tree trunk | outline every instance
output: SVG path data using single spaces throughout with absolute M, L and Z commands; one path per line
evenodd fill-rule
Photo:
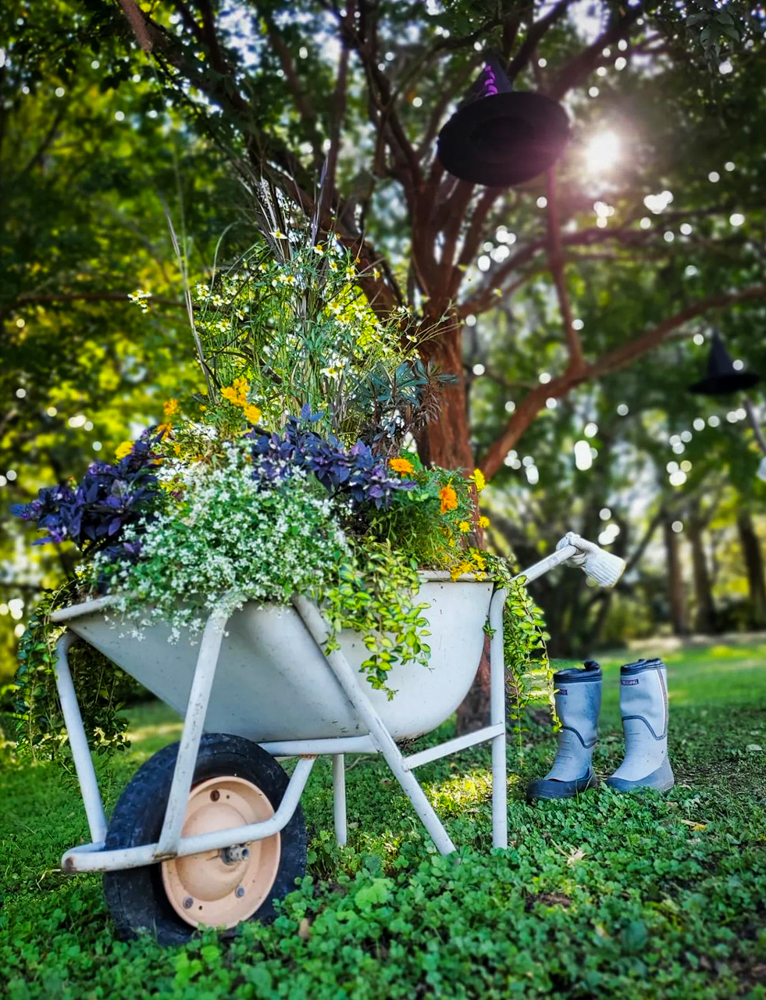
M 429 422 L 418 440 L 418 451 L 424 465 L 434 464 L 447 469 L 462 469 L 467 476 L 473 472 L 473 457 L 470 441 L 467 394 L 463 366 L 462 341 L 462 327 L 451 324 L 441 331 L 431 330 L 421 349 L 421 355 L 424 361 L 434 361 L 442 373 L 453 375 L 456 381 L 444 386 L 441 393 L 441 411 L 437 418 Z
M 698 509 L 691 511 L 688 524 L 687 535 L 691 549 L 692 557 L 695 604 L 694 628 L 698 633 L 713 634 L 716 630 L 716 612 L 708 567 L 707 557 L 703 542 L 703 522 Z
M 668 516 L 663 524 L 667 559 L 668 581 L 668 594 L 670 609 L 670 619 L 674 635 L 684 636 L 688 633 L 686 613 L 686 606 L 679 540 L 679 536 L 672 530 L 672 519 Z
M 441 331 L 431 330 L 421 349 L 423 360 L 435 362 L 442 373 L 453 375 L 457 381 L 445 385 L 441 394 L 441 410 L 438 419 L 430 421 L 418 440 L 418 451 L 424 465 L 434 464 L 449 469 L 461 469 L 465 475 L 472 474 L 474 466 L 470 440 L 468 403 L 463 365 L 462 327 L 452 322 Z M 474 683 L 457 712 L 457 727 L 460 734 L 466 733 L 488 724 L 490 708 L 490 677 L 489 644 L 486 640 Z
M 760 544 L 749 509 L 741 508 L 737 515 L 737 526 L 747 574 L 750 603 L 750 625 L 754 628 L 761 628 L 766 627 L 766 586 L 764 580 L 764 567 Z

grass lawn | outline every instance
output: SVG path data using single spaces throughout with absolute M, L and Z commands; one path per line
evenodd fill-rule
M 525 805 L 524 785 L 547 768 L 555 743 L 537 725 L 509 750 L 511 847 L 505 852 L 491 852 L 489 750 L 481 749 L 426 766 L 417 771 L 460 849 L 456 858 L 438 857 L 383 764 L 373 759 L 350 760 L 348 785 L 351 846 L 341 851 L 333 845 L 329 761 L 317 763 L 303 802 L 311 834 L 309 875 L 270 927 L 250 923 L 233 943 L 222 945 L 211 931 L 183 949 L 161 949 L 149 938 L 126 943 L 115 940 L 97 876 L 64 876 L 57 867 L 62 852 L 88 835 L 76 782 L 56 764 L 19 768 L 3 774 L 0 811 L 2 892 L 0 915 L 0 995 L 15 1000 L 50 998 L 129 1000 L 151 996 L 199 1000 L 223 997 L 321 1000 L 440 997 L 705 998 L 766 997 L 766 646 L 704 647 L 668 655 L 671 710 L 671 757 L 678 783 L 671 793 L 622 796 L 602 788 L 575 801 Z M 131 751 L 99 765 L 108 809 L 140 762 L 178 736 L 179 726 L 162 706 L 153 703 L 133 711 Z M 621 761 L 616 660 L 606 660 L 605 704 L 596 767 L 606 775 Z M 447 723 L 438 736 L 451 736 Z

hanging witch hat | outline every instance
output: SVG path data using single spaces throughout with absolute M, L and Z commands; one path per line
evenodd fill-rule
M 439 134 L 437 147 L 439 159 L 448 171 L 462 180 L 491 187 L 507 187 L 527 182 L 550 168 L 561 154 L 568 138 L 569 124 L 567 116 L 561 105 L 552 99 L 536 93 L 512 91 L 511 84 L 498 56 L 490 52 L 483 71 L 469 91 L 458 110 L 448 121 Z
M 689 391 L 695 393 L 715 396 L 732 394 L 736 392 L 750 388 L 760 381 L 760 377 L 756 374 L 737 370 L 720 334 L 716 330 L 713 335 L 709 357 L 706 377 L 690 386 Z

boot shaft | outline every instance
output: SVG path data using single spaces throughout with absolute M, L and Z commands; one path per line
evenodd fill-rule
M 647 787 L 662 791 L 674 786 L 674 778 L 667 751 L 668 705 L 666 667 L 661 659 L 640 661 L 622 666 L 620 674 L 620 705 L 625 741 L 625 756 L 621 765 L 607 781 L 608 785 L 622 792 Z
M 532 782 L 526 791 L 529 799 L 569 798 L 596 785 L 596 779 L 591 762 L 593 748 L 596 742 L 602 690 L 602 673 L 599 664 L 594 661 L 586 661 L 583 668 L 568 668 L 554 673 L 554 693 L 556 713 L 561 723 L 557 739 L 557 753 L 551 769 L 545 777 Z
M 650 660 L 642 660 L 622 666 L 620 672 L 620 708 L 623 724 L 631 720 L 643 722 L 656 740 L 667 736 L 668 716 L 667 671 L 664 663 L 660 658 Z
M 572 733 L 585 749 L 592 747 L 597 739 L 599 717 L 602 693 L 602 673 L 600 665 L 594 661 L 588 659 L 582 668 L 567 668 L 556 672 L 553 676 L 555 709 L 563 730 Z

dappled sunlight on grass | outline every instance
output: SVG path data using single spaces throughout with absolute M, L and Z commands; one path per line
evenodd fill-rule
M 137 762 L 142 761 L 167 745 L 180 739 L 182 722 L 177 713 L 160 701 L 152 701 L 129 707 L 124 713 L 129 721 L 127 736 L 131 744 L 128 757 Z
M 460 814 L 487 801 L 491 797 L 492 787 L 491 770 L 475 768 L 465 773 L 459 773 L 441 782 L 422 782 L 426 793 L 441 816 L 452 816 Z
M 180 737 L 182 726 L 182 722 L 166 722 L 143 726 L 133 729 L 129 729 L 127 734 L 133 746 L 138 750 L 143 751 L 147 742 L 153 742 L 158 739 L 168 737 L 168 743 L 171 738 L 176 738 Z

